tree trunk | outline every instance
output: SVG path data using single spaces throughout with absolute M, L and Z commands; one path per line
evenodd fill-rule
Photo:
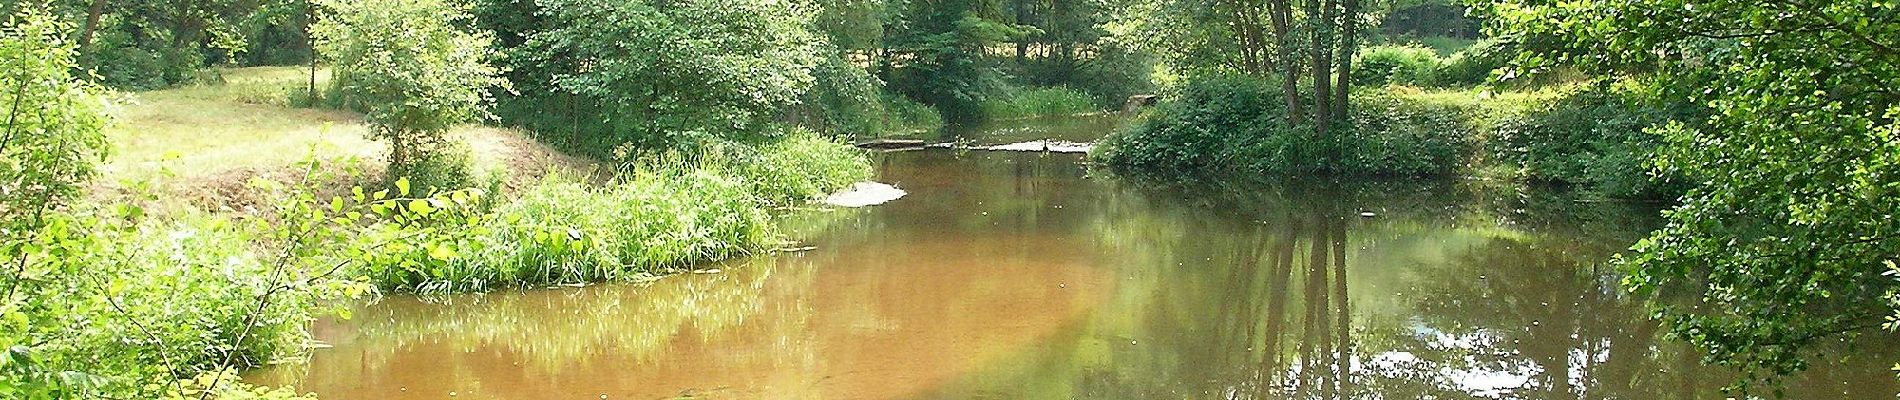
M 1263 63 L 1260 58 L 1260 54 L 1256 49 L 1259 45 L 1259 38 L 1253 34 L 1257 31 L 1253 27 L 1254 22 L 1249 17 L 1247 10 L 1248 5 L 1242 0 L 1234 0 L 1223 3 L 1229 7 L 1232 20 L 1230 24 L 1234 34 L 1239 40 L 1240 69 L 1250 76 L 1258 76 L 1263 70 Z
M 1315 22 L 1312 32 L 1311 65 L 1313 75 L 1315 130 L 1316 135 L 1323 136 L 1330 135 L 1332 107 L 1332 94 L 1330 82 L 1327 78 L 1331 75 L 1332 33 L 1334 18 L 1335 0 L 1326 0 L 1322 3 L 1316 0 L 1307 0 L 1307 4 L 1311 10 L 1309 12 Z
M 77 43 L 77 47 L 82 49 L 88 46 L 96 31 L 99 23 L 102 16 L 106 0 L 92 0 L 88 10 L 88 16 L 80 37 Z
M 405 134 L 398 132 L 393 132 L 388 136 L 391 146 L 391 151 L 390 168 L 399 175 L 394 177 L 401 178 L 408 173 L 409 160 L 408 153 L 410 149 L 405 140 Z
M 1244 17 L 1247 22 L 1247 33 L 1250 39 L 1248 50 L 1258 64 L 1255 74 L 1264 75 L 1274 67 L 1275 62 L 1269 55 L 1273 45 L 1269 43 L 1262 26 L 1265 22 L 1261 18 L 1262 6 L 1260 2 L 1255 0 L 1245 2 Z
M 1359 0 L 1344 0 L 1344 11 L 1340 44 L 1340 53 L 1337 74 L 1337 85 L 1335 89 L 1334 112 L 1332 118 L 1338 121 L 1347 121 L 1349 104 L 1348 100 L 1351 84 L 1351 70 L 1358 39 Z
M 1303 122 L 1303 104 L 1298 94 L 1299 63 L 1294 60 L 1293 49 L 1293 40 L 1290 36 L 1291 0 L 1269 0 L 1268 4 L 1271 17 L 1277 50 L 1276 62 L 1280 65 L 1283 74 L 1282 87 L 1289 124 L 1296 125 Z
M 318 59 L 314 36 L 312 30 L 316 18 L 315 6 L 312 0 L 305 0 L 306 10 L 303 32 L 310 60 L 307 91 L 308 98 L 312 106 L 318 105 L 318 92 L 316 86 Z

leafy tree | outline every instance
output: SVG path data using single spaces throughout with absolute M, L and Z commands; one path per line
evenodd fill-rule
M 838 0 L 825 2 L 818 12 L 815 21 L 819 31 L 823 32 L 838 49 L 849 52 L 853 51 L 874 50 L 883 44 L 887 24 L 893 17 L 895 6 L 891 0 Z
M 896 24 L 896 28 L 888 38 L 895 56 L 904 62 L 887 61 L 897 65 L 890 78 L 895 90 L 939 108 L 946 119 L 955 122 L 983 120 L 979 104 L 991 94 L 999 92 L 1003 80 L 995 61 L 985 55 L 995 45 L 1016 40 L 1029 32 L 1023 27 L 1008 22 L 999 3 L 993 0 L 909 1 Z
M 207 65 L 235 61 L 250 48 L 244 32 L 244 22 L 260 7 L 256 1 L 230 0 L 65 0 L 52 7 L 70 20 L 84 21 L 77 31 L 80 64 L 97 72 L 105 84 L 117 87 L 138 88 L 155 88 L 189 81 L 195 78 L 197 69 Z
M 669 1 L 541 0 L 530 3 L 497 4 L 493 7 L 531 11 L 533 19 L 491 20 L 501 36 L 521 38 L 521 45 L 508 50 L 516 72 L 510 76 L 522 95 L 508 100 L 502 117 L 546 134 L 564 136 L 569 147 L 598 156 L 628 155 L 627 150 L 690 146 L 711 139 L 763 134 L 775 117 L 814 84 L 813 70 L 819 63 L 820 37 L 811 30 L 813 7 L 806 2 L 759 0 L 729 1 L 699 0 Z
M 1169 56 L 1174 65 L 1192 75 L 1239 73 L 1260 78 L 1279 77 L 1286 125 L 1311 126 L 1318 137 L 1337 131 L 1334 126 L 1347 124 L 1353 60 L 1365 20 L 1375 15 L 1363 0 L 1238 0 L 1138 0 L 1130 17 L 1123 20 L 1121 29 L 1132 31 L 1129 35 L 1149 38 L 1145 45 Z M 1309 85 L 1302 94 L 1301 83 Z
M 1562 37 L 1566 42 L 1521 56 L 1519 68 L 1532 69 L 1563 65 L 1657 81 L 1670 97 L 1688 100 L 1711 110 L 1710 118 L 1681 121 L 1653 131 L 1668 143 L 1655 164 L 1658 172 L 1676 174 L 1698 184 L 1669 215 L 1669 225 L 1635 247 L 1636 253 L 1624 260 L 1632 272 L 1626 283 L 1642 293 L 1662 296 L 1656 311 L 1670 322 L 1672 334 L 1709 350 L 1708 361 L 1741 368 L 1746 378 L 1767 380 L 1805 368 L 1804 350 L 1833 336 L 1865 331 L 1891 312 L 1894 281 L 1882 275 L 1900 249 L 1900 223 L 1892 215 L 1900 206 L 1900 93 L 1891 89 L 1900 69 L 1900 6 L 1882 1 L 1595 0 L 1568 2 L 1520 0 L 1500 2 L 1489 9 L 1505 33 L 1525 37 Z
M 497 68 L 487 63 L 492 56 L 490 35 L 465 31 L 453 24 L 469 19 L 465 11 L 442 0 L 375 0 L 359 1 L 333 0 L 322 3 L 330 12 L 314 29 L 320 50 L 333 66 L 344 104 L 365 109 L 373 137 L 390 142 L 391 176 L 403 176 L 443 155 L 437 154 L 448 146 L 447 131 L 456 125 L 486 117 L 485 107 L 492 102 L 489 89 L 506 85 Z
M 101 89 L 82 81 L 71 73 L 76 69 L 74 46 L 65 36 L 67 26 L 32 8 L 24 8 L 0 30 L 0 72 L 0 122 L 5 124 L 0 134 L 0 237 L 13 238 L 38 229 L 42 215 L 77 196 L 81 186 L 95 174 L 94 161 L 103 157 L 106 145 L 101 131 L 106 121 Z

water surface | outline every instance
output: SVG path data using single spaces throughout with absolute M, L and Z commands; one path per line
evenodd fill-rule
M 352 320 L 319 322 L 313 333 L 333 347 L 315 351 L 307 364 L 283 365 L 251 375 L 261 383 L 288 383 L 328 399 L 848 398 L 852 399 L 1017 398 L 1348 398 L 1717 399 L 1730 379 L 1725 371 L 1697 366 L 1698 352 L 1662 338 L 1660 329 L 1621 289 L 1605 261 L 1656 225 L 1656 206 L 1587 201 L 1570 194 L 1458 183 L 1306 182 L 1212 187 L 1150 184 L 1092 176 L 1080 155 L 936 150 L 877 153 L 877 176 L 911 195 L 878 207 L 795 213 L 784 217 L 793 237 L 816 249 L 716 264 L 717 274 L 682 274 L 655 282 L 469 295 L 429 302 L 398 295 L 359 308 Z M 1900 390 L 1887 367 L 1891 352 L 1865 348 L 1817 357 L 1815 369 L 1789 381 L 1793 398 L 1888 399 Z M 1088 141 L 1114 127 L 1114 117 L 1097 117 L 953 130 L 945 134 L 969 143 L 995 144 L 1037 139 Z

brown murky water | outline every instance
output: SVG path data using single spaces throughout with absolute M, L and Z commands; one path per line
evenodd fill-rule
M 874 208 L 800 213 L 786 217 L 794 237 L 818 249 L 719 264 L 722 273 L 679 275 L 653 283 L 467 295 L 431 303 L 399 295 L 360 308 L 352 320 L 320 322 L 314 335 L 335 347 L 316 350 L 308 362 L 254 372 L 252 381 L 291 384 L 327 399 L 990 398 L 999 399 L 1410 398 L 1665 399 L 1721 398 L 1726 372 L 1697 366 L 1698 353 L 1665 339 L 1601 263 L 1656 224 L 1654 207 L 1579 201 L 1563 194 L 1445 183 L 1282 183 L 1232 188 L 1163 186 L 1091 177 L 1076 155 L 925 150 L 876 155 L 879 179 L 911 192 L 905 198 Z M 1817 358 L 1814 370 L 1789 380 L 1793 398 L 1892 399 L 1900 387 L 1886 367 L 1896 356 L 1864 345 Z M 994 144 L 1045 138 L 1086 141 L 1113 127 L 1112 117 L 1028 123 L 955 133 L 971 141 Z

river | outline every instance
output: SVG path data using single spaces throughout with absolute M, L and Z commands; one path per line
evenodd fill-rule
M 511 291 L 430 299 L 394 295 L 357 308 L 349 320 L 327 319 L 313 326 L 314 337 L 327 344 L 308 359 L 249 373 L 253 383 L 289 384 L 327 399 L 591 399 L 730 398 L 937 399 L 1160 399 L 1337 398 L 1721 399 L 1732 374 L 1698 364 L 1699 352 L 1662 337 L 1663 331 L 1622 289 L 1608 260 L 1659 224 L 1658 206 L 1594 201 L 1571 193 L 1468 182 L 1290 182 L 1213 186 L 1134 182 L 1089 172 L 1083 155 L 929 149 L 875 154 L 877 179 L 910 192 L 905 198 L 870 208 L 786 212 L 787 236 L 815 249 L 751 257 L 648 283 Z M 1814 369 L 1787 380 L 1791 398 L 1892 399 L 1900 389 L 1890 370 L 1893 351 L 1842 346 L 1814 359 Z M 1113 116 L 1022 122 L 942 133 L 976 145 L 1041 139 L 1089 142 L 1115 126 Z

